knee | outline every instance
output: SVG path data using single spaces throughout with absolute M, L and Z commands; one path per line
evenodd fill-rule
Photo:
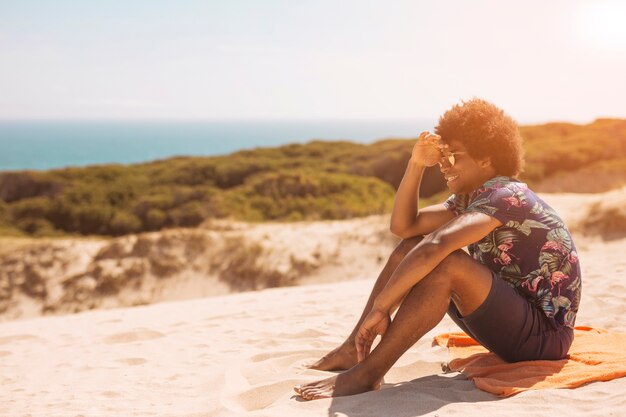
M 409 238 L 403 239 L 396 247 L 392 253 L 391 258 L 395 261 L 399 262 L 406 257 L 406 256 L 423 238 L 423 236 L 416 236 Z
M 470 259 L 469 255 L 462 250 L 458 249 L 446 256 L 433 270 L 430 275 L 437 277 L 437 279 L 445 281 L 452 288 L 457 286 L 459 282 L 467 277 L 467 266 L 466 262 Z
M 457 249 L 444 258 L 439 264 L 436 269 L 442 270 L 440 272 L 446 272 L 449 276 L 451 272 L 458 272 L 460 267 L 462 266 L 465 261 L 467 261 L 468 256 L 462 249 Z

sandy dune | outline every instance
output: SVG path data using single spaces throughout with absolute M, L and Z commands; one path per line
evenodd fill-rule
M 0 323 L 0 416 L 297 416 L 442 416 L 446 415 L 535 416 L 574 415 L 620 416 L 626 414 L 626 378 L 590 384 L 575 390 L 551 390 L 527 392 L 505 399 L 500 399 L 477 389 L 459 373 L 443 374 L 440 365 L 448 359 L 446 349 L 431 346 L 432 335 L 458 329 L 448 317 L 406 353 L 387 375 L 382 390 L 350 397 L 303 402 L 293 395 L 292 385 L 325 377 L 331 373 L 309 370 L 305 366 L 339 343 L 355 323 L 373 282 L 368 279 L 273 289 L 129 308 L 90 311 L 72 315 L 41 317 Z M 624 295 L 626 291 L 626 239 L 603 241 L 598 238 L 576 236 L 583 272 L 583 297 L 577 324 L 603 328 L 626 333 Z M 581 213 L 580 208 L 596 197 L 545 196 L 546 200 L 568 217 Z
M 273 287 L 374 278 L 397 241 L 388 231 L 389 216 L 379 215 L 343 221 L 328 221 L 254 224 L 229 221 L 214 221 L 195 229 L 174 229 L 115 238 L 21 239 L 0 239 L 0 321 L 48 315 L 73 313 L 87 310 L 151 304 L 157 302 L 191 299 Z

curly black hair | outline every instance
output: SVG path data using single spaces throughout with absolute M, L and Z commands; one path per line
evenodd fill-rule
M 473 98 L 468 101 L 463 101 L 459 104 L 455 105 L 441 116 L 434 132 L 441 136 L 443 143 L 449 143 L 454 140 L 462 143 L 467 149 L 470 156 L 475 159 L 490 157 L 492 164 L 497 174 L 512 177 L 519 175 L 523 171 L 524 161 L 523 141 L 518 126 L 514 120 L 495 105 L 479 98 Z

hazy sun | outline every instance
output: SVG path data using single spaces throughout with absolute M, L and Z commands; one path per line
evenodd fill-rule
M 619 0 L 602 0 L 584 2 L 578 12 L 577 26 L 585 42 L 594 47 L 614 51 L 621 51 L 626 52 L 626 2 Z

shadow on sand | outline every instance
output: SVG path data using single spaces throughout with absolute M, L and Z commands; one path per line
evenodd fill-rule
M 463 375 L 455 373 L 448 375 L 431 375 L 422 377 L 406 382 L 395 384 L 383 384 L 381 390 L 348 397 L 342 397 L 334 398 L 328 411 L 328 416 L 377 417 L 383 415 L 389 417 L 407 417 L 424 415 L 437 410 L 451 403 L 497 401 L 501 398 L 478 389 Z

